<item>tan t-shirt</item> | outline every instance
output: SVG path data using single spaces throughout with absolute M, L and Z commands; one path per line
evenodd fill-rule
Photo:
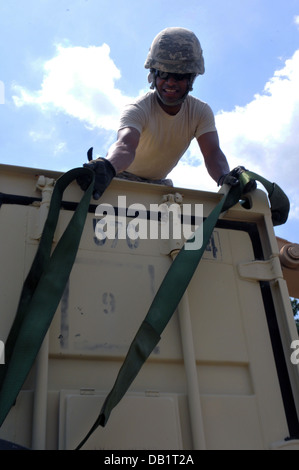
M 130 127 L 136 128 L 141 134 L 134 161 L 126 170 L 144 178 L 157 179 L 166 177 L 171 170 L 175 167 L 179 160 L 188 148 L 193 138 L 197 138 L 206 132 L 216 131 L 214 115 L 209 105 L 190 95 L 188 95 L 180 110 L 176 115 L 172 116 L 166 113 L 158 103 L 155 92 L 151 91 L 131 104 L 128 104 L 121 115 L 119 129 Z

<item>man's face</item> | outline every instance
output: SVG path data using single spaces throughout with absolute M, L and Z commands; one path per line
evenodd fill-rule
M 156 76 L 156 87 L 160 95 L 166 104 L 172 105 L 174 103 L 179 100 L 184 96 L 188 89 L 188 84 L 190 75 L 168 74 L 159 72 Z M 164 78 L 162 77 L 167 76 Z

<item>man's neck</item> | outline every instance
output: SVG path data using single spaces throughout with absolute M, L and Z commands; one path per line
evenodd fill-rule
M 182 103 L 179 104 L 174 106 L 170 106 L 166 105 L 161 101 L 159 97 L 157 97 L 158 102 L 160 106 L 167 114 L 171 115 L 175 115 L 180 111 L 182 104 Z

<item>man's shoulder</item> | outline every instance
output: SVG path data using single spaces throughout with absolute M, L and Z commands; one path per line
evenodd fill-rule
M 146 104 L 152 104 L 154 100 L 154 92 L 152 91 L 150 91 L 136 98 L 135 99 L 131 104 L 141 104 L 139 105 Z
M 192 95 L 188 94 L 187 98 L 187 102 L 192 106 L 206 106 L 207 104 L 207 103 L 200 99 Z
M 122 115 L 136 115 L 145 117 L 152 113 L 153 107 L 155 104 L 154 93 L 150 91 L 150 92 L 136 98 L 132 101 L 128 103 L 125 106 L 123 110 Z
M 188 105 L 187 108 L 191 114 L 191 115 L 210 116 L 214 114 L 212 109 L 208 103 L 192 95 L 188 95 L 187 100 Z
M 153 108 L 155 102 L 153 92 L 150 92 L 138 97 L 134 100 L 130 102 L 125 105 L 121 114 L 119 124 L 119 128 L 130 127 L 135 127 L 140 133 L 146 125 L 150 116 L 151 116 Z

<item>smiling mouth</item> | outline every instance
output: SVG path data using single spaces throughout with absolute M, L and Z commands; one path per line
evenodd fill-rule
M 163 91 L 167 93 L 175 93 L 179 90 L 175 89 L 164 88 Z
M 178 90 L 176 89 L 172 89 L 167 88 L 163 89 L 164 96 L 165 95 L 170 96 L 168 97 L 175 96 L 178 92 Z

